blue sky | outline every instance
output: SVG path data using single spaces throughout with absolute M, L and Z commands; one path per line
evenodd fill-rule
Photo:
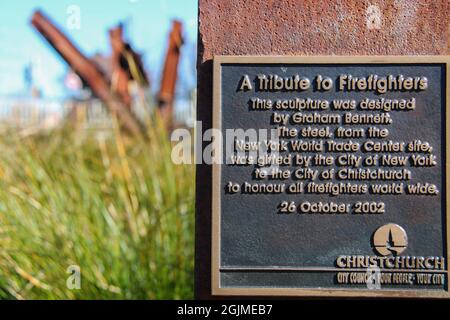
M 67 66 L 56 53 L 32 27 L 29 22 L 31 16 L 34 10 L 39 8 L 49 16 L 76 44 L 81 51 L 88 56 L 92 56 L 97 52 L 109 54 L 110 50 L 108 39 L 107 30 L 121 21 L 126 22 L 126 36 L 137 51 L 144 53 L 144 61 L 152 79 L 153 89 L 158 87 L 158 80 L 166 50 L 166 41 L 173 17 L 179 19 L 183 22 L 186 43 L 182 52 L 182 59 L 179 71 L 184 81 L 190 84 L 195 84 L 195 57 L 197 29 L 197 0 L 14 0 L 2 0 L 0 6 L 0 96 L 12 96 L 24 94 L 25 90 L 23 71 L 25 66 L 31 62 L 34 66 L 33 77 L 39 81 L 38 85 L 45 97 L 62 97 L 65 93 L 62 80 L 67 70 Z M 72 14 L 67 9 L 74 5 L 80 8 L 80 29 L 68 29 L 68 22 Z

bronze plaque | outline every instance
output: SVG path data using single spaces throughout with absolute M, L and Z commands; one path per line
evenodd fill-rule
M 215 150 L 213 162 L 212 253 L 212 295 L 403 297 L 450 297 L 448 283 L 448 208 L 447 174 L 448 116 L 446 95 L 448 91 L 447 57 L 253 57 L 217 56 L 214 60 L 213 113 Z

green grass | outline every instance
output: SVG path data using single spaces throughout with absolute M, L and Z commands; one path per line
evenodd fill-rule
M 167 133 L 159 125 L 149 131 L 149 142 L 124 136 L 114 129 L 101 138 L 98 132 L 81 131 L 70 128 L 60 129 L 44 134 L 22 137 L 15 132 L 3 133 L 0 138 L 0 299 L 166 299 L 193 298 L 194 214 L 194 166 L 173 165 L 170 158 L 171 147 Z M 67 282 L 69 277 L 68 268 L 73 265 L 79 266 L 81 271 L 81 289 L 68 289 Z

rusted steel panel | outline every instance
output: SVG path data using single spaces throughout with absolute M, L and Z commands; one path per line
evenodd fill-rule
M 199 63 L 212 59 L 214 54 L 229 55 L 384 55 L 445 55 L 449 53 L 448 20 L 449 1 L 445 0 L 380 0 L 368 1 L 352 0 L 348 1 L 284 0 L 261 0 L 249 1 L 231 0 L 227 1 L 215 0 L 199 0 Z

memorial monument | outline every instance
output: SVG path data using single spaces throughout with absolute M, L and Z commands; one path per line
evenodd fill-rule
M 196 293 L 198 298 L 233 296 L 417 297 L 450 297 L 448 285 L 448 213 L 447 162 L 448 142 L 447 3 L 443 1 L 383 1 L 346 3 L 302 1 L 214 1 L 199 1 L 198 120 L 202 122 L 202 133 L 213 127 L 217 149 L 211 164 L 199 164 L 197 172 L 197 194 Z

